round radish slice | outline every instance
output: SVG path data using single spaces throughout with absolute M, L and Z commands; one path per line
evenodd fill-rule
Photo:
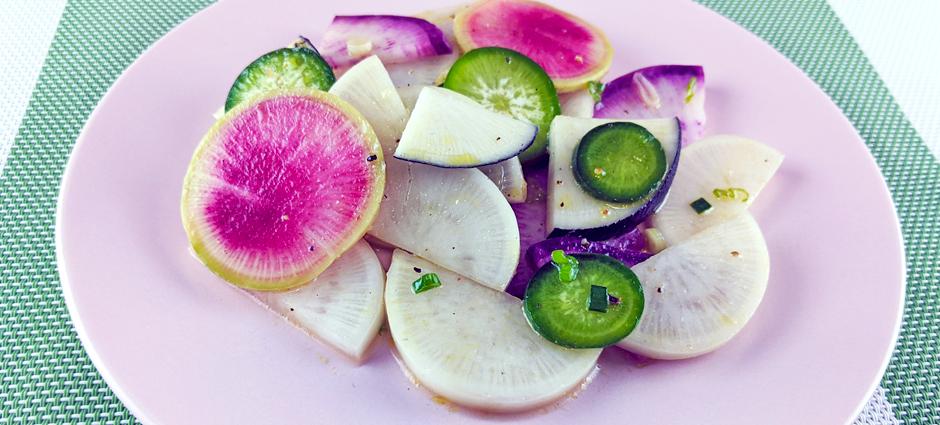
M 466 51 L 489 46 L 503 47 L 517 51 L 532 59 L 544 69 L 552 79 L 559 92 L 568 92 L 583 88 L 588 81 L 599 79 L 610 67 L 613 53 L 609 42 L 603 32 L 576 17 L 542 3 L 528 0 L 487 0 L 459 12 L 455 19 L 454 32 L 460 46 Z
M 383 301 L 385 274 L 376 254 L 365 241 L 359 241 L 334 262 L 312 282 L 290 291 L 278 292 L 251 292 L 258 301 L 307 333 L 327 343 L 357 361 L 361 361 L 384 319 L 384 305 Z
M 783 155 L 769 146 L 738 136 L 723 135 L 706 138 L 684 149 L 668 199 L 652 219 L 652 223 L 662 234 L 667 244 L 676 244 L 704 229 L 731 218 L 746 210 L 756 199 L 763 188 L 770 180 L 783 161 Z M 700 214 L 691 204 L 704 199 L 703 210 Z
M 578 386 L 593 369 L 600 353 L 599 349 L 567 349 L 547 341 L 533 331 L 527 323 L 519 300 L 505 293 L 487 288 L 471 280 L 401 251 L 395 251 L 388 275 L 385 301 L 391 335 L 405 365 L 421 384 L 451 401 L 476 408 L 497 411 L 518 411 L 544 405 L 563 396 Z M 427 273 L 436 273 L 442 285 L 419 293 L 414 292 L 412 283 Z
M 258 290 L 283 290 L 303 284 L 313 279 L 362 236 L 375 217 L 382 195 L 385 177 L 382 150 L 371 127 L 361 115 L 345 102 L 332 95 L 316 91 L 281 91 L 243 102 L 217 122 L 203 138 L 192 159 L 184 183 L 181 208 L 183 224 L 196 255 L 215 273 L 236 286 Z
M 708 229 L 677 245 L 670 247 L 632 268 L 642 283 L 646 305 L 639 323 L 630 335 L 617 345 L 647 357 L 662 359 L 677 359 L 693 357 L 715 350 L 733 337 L 746 325 L 761 301 L 769 278 L 769 255 L 761 230 L 751 215 L 745 212 L 733 219 Z

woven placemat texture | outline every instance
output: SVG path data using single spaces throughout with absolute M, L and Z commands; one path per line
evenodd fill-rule
M 211 2 L 204 0 L 144 1 L 73 0 L 68 3 L 5 170 L 0 179 L 0 423 L 130 423 L 135 420 L 114 396 L 89 361 L 73 331 L 61 292 L 55 265 L 53 231 L 56 196 L 67 157 L 82 126 L 96 104 L 120 73 L 150 44 L 181 21 Z M 937 386 L 940 381 L 940 359 L 938 355 L 940 251 L 940 169 L 896 105 L 870 65 L 828 6 L 822 0 L 801 0 L 790 2 L 740 2 L 733 0 L 703 0 L 705 4 L 765 38 L 814 78 L 845 112 L 859 130 L 884 171 L 900 214 L 907 248 L 909 276 L 905 326 L 894 359 L 883 382 L 899 417 L 906 423 L 940 423 Z

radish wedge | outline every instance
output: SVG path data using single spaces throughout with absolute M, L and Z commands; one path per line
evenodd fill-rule
M 519 231 L 511 208 L 498 188 L 479 169 L 445 169 L 402 161 L 389 156 L 386 163 L 387 185 L 380 209 L 369 234 L 382 242 L 405 249 L 501 291 L 509 283 L 520 256 Z M 406 112 L 379 60 L 367 59 L 344 74 L 333 87 L 333 92 L 360 110 L 368 121 L 373 122 L 386 153 L 393 151 L 404 127 Z
M 346 68 L 371 55 L 378 55 L 385 63 L 401 63 L 432 56 L 450 54 L 453 50 L 440 29 L 426 20 L 414 17 L 387 15 L 359 15 L 355 16 L 335 16 L 332 22 L 327 28 L 321 41 L 318 45 L 321 53 L 334 68 Z
M 485 0 L 457 13 L 454 29 L 457 40 L 463 50 L 468 51 L 482 47 L 496 46 L 515 50 L 534 60 L 549 74 L 559 92 L 568 92 L 583 88 L 588 81 L 598 79 L 606 73 L 611 64 L 613 52 L 609 42 L 603 32 L 578 18 L 540 2 L 525 0 Z
M 636 329 L 617 346 L 648 357 L 660 359 L 679 359 L 693 357 L 715 350 L 735 336 L 747 323 L 761 302 L 769 277 L 769 254 L 759 226 L 749 213 L 745 212 L 732 219 L 710 228 L 677 245 L 671 246 L 648 260 L 633 267 L 643 286 L 646 302 L 645 310 Z
M 561 113 L 566 116 L 580 118 L 590 118 L 594 116 L 595 101 L 590 92 L 586 89 L 582 89 L 574 92 L 563 94 L 560 98 Z
M 425 87 L 421 93 L 395 152 L 395 157 L 403 160 L 450 168 L 465 168 L 493 164 L 516 156 L 531 145 L 538 133 L 537 126 L 488 109 L 466 96 L 443 88 Z
M 240 103 L 212 126 L 195 152 L 185 178 L 181 203 L 183 225 L 196 256 L 212 271 L 234 285 L 254 290 L 283 290 L 301 285 L 315 278 L 339 256 L 361 238 L 376 216 L 385 182 L 383 154 L 374 132 L 364 117 L 345 101 L 324 92 L 311 91 L 275 91 Z
M 405 63 L 387 65 L 387 70 L 401 99 L 404 104 L 409 115 L 414 108 L 417 99 L 422 89 L 429 86 L 438 86 L 442 84 L 451 66 L 458 58 L 459 54 L 450 54 L 426 58 Z
M 494 182 L 510 203 L 521 203 L 526 201 L 527 187 L 521 163 L 518 158 L 511 158 L 495 164 L 483 166 L 479 168 L 488 178 Z
M 668 200 L 652 219 L 652 223 L 662 234 L 667 245 L 676 244 L 709 227 L 727 220 L 745 211 L 756 199 L 764 187 L 770 180 L 783 161 L 783 155 L 771 147 L 749 139 L 737 136 L 722 135 L 708 137 L 684 149 Z M 701 198 L 712 207 L 703 214 L 698 214 L 689 204 Z
M 550 156 L 548 186 L 547 222 L 549 229 L 582 231 L 584 236 L 594 239 L 604 239 L 618 235 L 646 219 L 660 205 L 668 191 L 680 151 L 680 136 L 678 122 L 674 119 L 646 120 L 611 120 L 576 118 L 560 116 L 554 120 L 550 133 L 549 152 Z M 576 180 L 572 170 L 572 157 L 583 136 L 594 128 L 612 122 L 630 122 L 642 126 L 656 137 L 663 147 L 669 168 L 659 188 L 642 200 L 633 203 L 619 204 L 602 201 L 593 197 L 583 190 Z
M 357 361 L 362 361 L 366 351 L 384 320 L 384 304 L 383 300 L 385 276 L 384 271 L 375 253 L 366 241 L 360 241 L 342 255 L 312 282 L 298 288 L 284 292 L 252 292 L 253 296 L 261 303 L 307 333 L 327 343 Z
M 601 118 L 641 119 L 677 117 L 682 124 L 682 143 L 687 145 L 701 138 L 705 127 L 705 75 L 702 66 L 672 65 L 658 65 L 637 70 L 619 77 L 605 85 L 600 99 L 595 108 L 594 117 Z
M 388 274 L 385 300 L 391 334 L 403 362 L 421 385 L 453 402 L 470 407 L 494 411 L 519 411 L 545 405 L 565 395 L 580 385 L 594 368 L 601 349 L 572 350 L 555 345 L 535 333 L 527 323 L 519 300 L 505 293 L 491 290 L 471 280 L 401 251 L 395 251 Z M 443 285 L 417 294 L 413 292 L 412 283 L 426 273 L 436 273 Z

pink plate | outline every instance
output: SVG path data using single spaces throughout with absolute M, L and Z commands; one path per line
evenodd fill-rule
M 737 133 L 758 139 L 786 153 L 785 163 L 754 209 L 768 242 L 774 266 L 766 297 L 753 320 L 735 340 L 715 353 L 688 361 L 637 363 L 616 348 L 604 353 L 596 380 L 578 396 L 549 410 L 511 416 L 484 415 L 441 405 L 403 376 L 384 339 L 375 345 L 370 360 L 358 367 L 269 313 L 214 276 L 190 255 L 178 212 L 181 187 L 190 156 L 243 64 L 303 33 L 316 40 L 334 13 L 411 13 L 434 6 L 431 1 L 403 2 L 398 6 L 374 0 L 260 2 L 228 0 L 207 8 L 165 36 L 135 62 L 104 97 L 78 140 L 62 185 L 56 230 L 59 267 L 67 303 L 84 348 L 116 394 L 142 422 L 168 424 L 201 423 L 250 424 L 335 423 L 479 423 L 512 420 L 528 423 L 605 423 L 612 419 L 629 423 L 762 424 L 835 424 L 850 421 L 869 397 L 885 369 L 898 332 L 902 308 L 905 270 L 898 223 L 886 185 L 861 139 L 833 102 L 802 72 L 757 37 L 703 7 L 685 1 L 613 2 L 555 1 L 606 31 L 616 50 L 611 76 L 649 65 L 666 63 L 703 64 L 708 77 L 708 133 Z

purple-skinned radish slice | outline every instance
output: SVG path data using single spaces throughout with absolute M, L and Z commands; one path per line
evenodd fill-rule
M 454 31 L 461 48 L 466 52 L 481 47 L 501 47 L 517 51 L 537 62 L 550 76 L 559 92 L 568 92 L 583 88 L 588 81 L 598 79 L 606 73 L 611 64 L 613 52 L 609 42 L 604 33 L 581 19 L 543 3 L 527 0 L 490 0 L 479 2 L 459 12 L 455 19 Z
M 497 187 L 478 169 L 445 169 L 400 160 L 388 155 L 386 162 L 386 189 L 377 216 L 369 232 L 370 239 L 407 250 L 433 262 L 498 290 L 505 288 L 511 278 L 520 258 L 519 231 L 511 207 Z M 401 136 L 407 118 L 401 99 L 397 96 L 390 78 L 378 60 L 368 59 L 352 68 L 338 80 L 333 89 L 336 94 L 360 110 L 367 120 L 373 122 L 385 151 L 392 152 Z
M 637 70 L 617 78 L 605 85 L 601 97 L 594 110 L 594 118 L 645 119 L 678 117 L 682 128 L 682 143 L 687 145 L 703 137 L 706 119 L 705 110 L 705 75 L 702 67 L 693 65 L 658 65 Z
M 615 120 L 580 118 L 560 116 L 553 121 L 550 133 L 547 220 L 548 229 L 553 229 L 554 236 L 570 233 L 593 240 L 604 240 L 627 232 L 653 214 L 667 197 L 681 149 L 679 124 L 676 119 L 640 120 Z M 631 122 L 643 127 L 655 136 L 662 146 L 668 165 L 665 175 L 658 187 L 650 195 L 636 202 L 623 204 L 606 202 L 593 197 L 583 190 L 576 180 L 572 168 L 573 155 L 583 136 L 596 127 L 613 122 Z
M 534 332 L 523 314 L 521 301 L 505 293 L 488 288 L 473 280 L 415 256 L 396 249 L 387 277 L 385 300 L 389 329 L 402 362 L 422 386 L 454 403 L 482 410 L 502 412 L 520 411 L 546 405 L 570 393 L 593 371 L 601 349 L 567 349 L 549 342 Z M 414 292 L 412 283 L 427 273 L 436 273 L 441 283 L 439 287 L 418 293 Z
M 705 138 L 685 149 L 682 155 L 669 198 L 651 220 L 653 224 L 662 234 L 667 245 L 676 244 L 707 228 L 727 220 L 747 210 L 773 176 L 783 161 L 783 155 L 771 147 L 743 137 L 727 135 L 719 135 Z M 690 204 L 701 199 L 709 206 L 699 214 Z
M 185 177 L 181 205 L 183 225 L 196 256 L 213 272 L 234 285 L 253 290 L 283 290 L 301 285 L 315 278 L 339 256 L 361 238 L 376 216 L 385 183 L 385 170 L 382 149 L 371 127 L 364 117 L 346 102 L 333 95 L 315 90 L 275 91 L 240 103 L 213 125 L 198 146 Z
M 386 63 L 402 63 L 433 56 L 449 54 L 454 51 L 439 27 L 423 19 L 413 17 L 389 15 L 365 15 L 347 16 L 341 15 L 335 17 L 326 30 L 321 41 L 318 45 L 320 52 L 334 68 L 346 68 L 371 55 L 376 55 Z
M 498 163 L 479 167 L 479 168 L 488 178 L 494 182 L 510 203 L 522 203 L 526 201 L 527 190 L 527 186 L 522 167 L 519 159 L 514 157 Z
M 545 239 L 547 234 L 546 223 L 546 198 L 547 168 L 545 164 L 533 164 L 523 168 L 527 185 L 527 197 L 526 202 L 511 205 L 518 224 L 520 238 L 521 252 L 525 252 L 532 245 Z M 523 297 L 527 285 L 535 271 L 524 257 L 521 257 L 514 275 L 506 289 L 508 293 L 519 298 Z
M 632 266 L 646 260 L 653 255 L 648 249 L 648 244 L 642 231 L 637 228 L 619 237 L 605 241 L 592 241 L 576 236 L 564 236 L 547 239 L 530 246 L 526 252 L 526 259 L 533 268 L 537 269 L 551 261 L 551 253 L 556 250 L 563 250 L 566 254 L 583 253 L 590 253 L 607 255 L 616 259 L 628 266 Z
M 538 126 L 489 109 L 470 98 L 454 91 L 438 87 L 425 87 L 422 91 L 395 151 L 395 158 L 446 168 L 466 168 L 492 164 L 517 156 L 531 145 L 538 134 Z
M 358 362 L 362 361 L 371 342 L 376 335 L 384 319 L 384 293 L 385 273 L 376 254 L 365 241 L 359 241 L 335 261 L 313 281 L 293 290 L 278 292 L 251 292 L 255 299 L 305 332 L 325 342 Z
M 642 283 L 646 302 L 643 314 L 633 332 L 617 345 L 645 357 L 661 359 L 679 359 L 693 357 L 715 350 L 735 336 L 748 322 L 762 300 L 768 282 L 770 265 L 767 247 L 760 228 L 752 216 L 746 211 L 733 218 L 709 228 L 680 243 L 670 247 L 632 268 Z

